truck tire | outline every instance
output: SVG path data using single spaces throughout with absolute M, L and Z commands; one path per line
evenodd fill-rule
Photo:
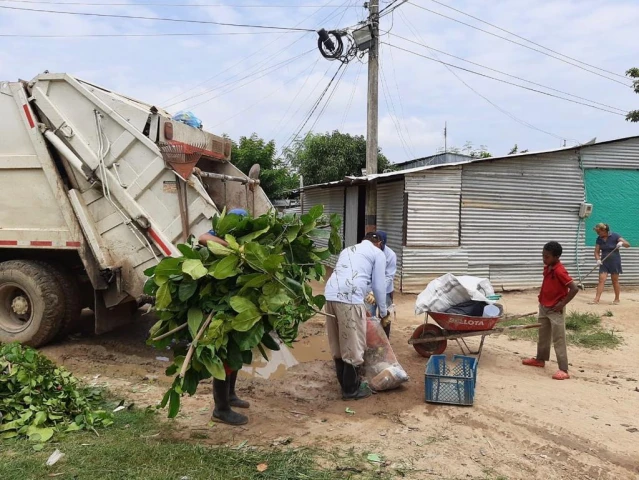
M 0 263 L 0 342 L 6 343 L 15 341 L 34 347 L 41 346 L 52 340 L 59 330 L 65 307 L 63 292 L 54 272 L 48 265 L 37 262 L 24 260 L 13 260 Z
M 59 329 L 56 338 L 61 339 L 73 332 L 79 326 L 82 309 L 81 295 L 79 283 L 73 274 L 61 265 L 44 262 L 36 262 L 53 273 L 54 273 L 63 293 L 64 308 Z

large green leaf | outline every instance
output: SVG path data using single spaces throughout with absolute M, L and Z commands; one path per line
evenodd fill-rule
M 203 264 L 201 260 L 198 258 L 196 259 L 189 259 L 185 260 L 182 266 L 182 271 L 187 274 L 193 279 L 196 280 L 205 276 L 208 272 L 207 268 Z
M 262 314 L 256 309 L 254 310 L 247 310 L 240 313 L 232 320 L 232 326 L 234 330 L 241 332 L 245 332 L 251 329 L 257 322 L 261 320 Z
M 280 349 L 280 344 L 271 336 L 270 332 L 266 332 L 263 336 L 261 340 L 262 344 L 267 348 L 274 351 L 279 351 Z
M 241 244 L 245 244 L 254 240 L 258 238 L 270 230 L 270 226 L 268 226 L 262 229 L 245 235 L 239 238 L 238 241 Z
M 175 418 L 179 412 L 180 406 L 180 395 L 174 390 L 170 390 L 169 397 L 169 409 L 168 418 Z
M 198 253 L 192 248 L 188 245 L 184 244 L 179 244 L 178 243 L 177 248 L 184 257 L 188 259 L 198 259 L 200 258 Z
M 249 351 L 254 348 L 260 343 L 262 338 L 264 334 L 264 326 L 262 322 L 258 322 L 249 330 L 245 332 L 234 332 L 233 337 L 241 351 Z
M 242 221 L 242 216 L 234 214 L 227 214 L 219 220 L 215 228 L 216 235 L 220 238 L 224 238 L 228 234 Z
M 42 428 L 33 425 L 28 428 L 26 432 L 28 437 L 30 441 L 37 442 L 42 442 L 42 443 L 46 442 L 52 438 L 54 433 L 54 428 L 46 427 Z
M 257 307 L 249 298 L 237 295 L 230 298 L 230 305 L 236 313 L 241 313 L 245 311 L 252 311 L 257 314 L 258 310 Z
M 235 275 L 238 273 L 237 266 L 239 262 L 239 258 L 235 255 L 229 255 L 221 260 L 215 268 L 213 272 L 213 276 L 218 280 L 222 280 Z
M 308 215 L 315 220 L 319 219 L 322 215 L 324 211 L 324 207 L 322 204 L 318 204 L 314 206 L 309 210 Z
M 218 243 L 213 241 L 208 241 L 207 246 L 210 252 L 217 256 L 225 256 L 229 255 L 233 253 L 233 250 L 229 249 L 230 248 L 225 247 Z
M 258 273 L 254 273 L 238 277 L 237 284 L 242 286 L 245 288 L 260 288 L 270 279 L 270 275 Z
M 264 260 L 263 264 L 263 268 L 269 273 L 274 273 L 279 270 L 282 263 L 287 259 L 282 255 L 277 255 L 273 254 L 275 255 L 270 255 Z
M 317 228 L 308 232 L 308 236 L 315 239 L 329 239 L 331 234 L 331 231 L 326 229 L 317 229 Z
M 188 311 L 187 316 L 188 328 L 191 335 L 194 339 L 202 324 L 204 317 L 202 310 L 198 307 L 191 307 Z
M 188 277 L 183 279 L 178 288 L 178 297 L 180 301 L 185 302 L 191 298 L 195 293 L 197 289 L 198 285 L 197 281 L 188 278 Z
M 226 376 L 222 361 L 219 358 L 209 347 L 205 347 L 199 357 L 200 360 L 204 365 L 211 375 L 215 378 L 219 380 L 224 380 Z
M 164 283 L 166 284 L 161 285 L 156 293 L 156 300 L 155 305 L 157 309 L 161 310 L 165 309 L 170 305 L 172 301 L 171 294 L 169 286 L 169 283 Z
M 166 257 L 159 262 L 154 271 L 154 275 L 159 276 L 168 276 L 180 274 L 182 272 L 181 265 L 184 260 L 184 257 Z
M 301 227 L 301 226 L 297 225 L 293 225 L 293 226 L 288 227 L 286 231 L 285 237 L 289 243 L 293 242 L 297 237 L 300 231 Z

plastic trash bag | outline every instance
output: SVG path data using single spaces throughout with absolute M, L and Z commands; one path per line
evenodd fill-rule
M 409 377 L 405 371 L 398 362 L 387 337 L 380 323 L 377 319 L 371 317 L 367 317 L 367 326 L 366 333 L 367 347 L 364 356 L 364 374 L 368 381 L 371 388 L 376 391 L 390 390 L 398 387 L 403 383 L 409 380 Z
M 427 312 L 446 312 L 452 307 L 472 301 L 481 302 L 488 304 L 493 304 L 496 302 L 487 298 L 487 292 L 490 296 L 494 291 L 488 280 L 467 276 L 457 277 L 451 274 L 446 274 L 431 281 L 423 291 L 417 297 L 415 308 L 415 313 L 418 315 Z
M 202 124 L 201 120 L 197 117 L 190 111 L 181 111 L 177 113 L 171 118 L 175 121 L 183 123 L 195 128 L 202 129 Z

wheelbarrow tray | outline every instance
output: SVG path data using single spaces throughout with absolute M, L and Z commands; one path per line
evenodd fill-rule
M 428 315 L 440 326 L 445 330 L 451 332 L 468 332 L 492 330 L 499 321 L 501 317 L 478 317 L 459 314 L 454 314 L 439 312 L 428 312 Z

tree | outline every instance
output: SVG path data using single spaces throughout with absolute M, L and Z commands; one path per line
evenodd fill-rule
M 273 140 L 266 142 L 254 133 L 249 137 L 241 136 L 238 142 L 232 141 L 232 161 L 235 166 L 240 169 L 243 173 L 248 174 L 251 167 L 255 164 L 259 164 L 261 169 L 260 178 L 260 185 L 270 199 L 276 199 L 284 197 L 286 191 L 294 189 L 299 186 L 299 180 L 297 175 L 289 169 L 283 160 L 277 157 L 275 143 Z
M 639 68 L 630 68 L 626 73 L 626 75 L 634 79 L 633 82 L 633 88 L 635 93 L 639 94 Z M 639 110 L 633 110 L 628 113 L 625 120 L 632 122 L 639 122 Z
M 528 153 L 529 150 L 527 149 L 519 151 L 518 144 L 515 144 L 513 148 L 509 151 L 508 155 L 511 155 L 519 153 L 521 154 Z
M 335 131 L 331 133 L 319 134 L 309 133 L 306 137 L 298 141 L 284 153 L 287 159 L 294 168 L 303 176 L 304 184 L 309 185 L 341 180 L 347 176 L 360 176 L 362 171 L 366 166 L 366 139 L 362 136 L 355 136 Z M 378 155 L 378 172 L 392 169 L 392 165 L 380 151 Z
M 459 147 L 453 146 L 444 151 L 444 148 L 440 148 L 436 153 L 447 153 L 462 154 L 470 156 L 472 158 L 488 158 L 492 157 L 492 153 L 488 152 L 488 147 L 485 145 L 481 145 L 476 149 L 471 141 L 466 141 L 463 147 Z

